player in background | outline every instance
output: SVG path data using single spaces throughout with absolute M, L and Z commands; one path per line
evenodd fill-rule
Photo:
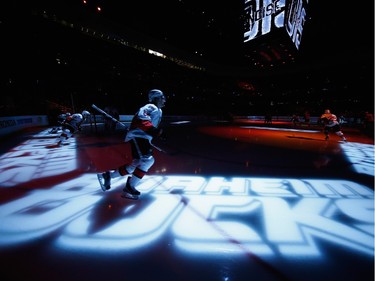
M 61 123 L 62 127 L 62 132 L 59 137 L 56 146 L 60 146 L 77 132 L 81 130 L 81 124 L 90 116 L 90 112 L 89 112 L 85 110 L 81 112 L 83 113 L 75 113 L 66 117 L 66 119 Z
M 67 112 L 65 113 L 59 114 L 57 118 L 57 120 L 58 126 L 53 127 L 49 132 L 49 133 L 54 134 L 58 133 L 61 129 L 62 130 L 61 124 L 65 121 L 67 117 L 71 115 L 71 113 Z
M 153 155 L 153 147 L 152 142 L 153 138 L 161 135 L 162 131 L 160 125 L 162 118 L 162 109 L 165 105 L 166 99 L 162 91 L 157 89 L 154 89 L 149 91 L 148 95 L 149 103 L 141 107 L 133 117 L 128 131 L 125 138 L 125 142 L 130 143 L 132 156 L 132 161 L 112 170 L 97 174 L 99 182 L 103 191 L 109 190 L 111 187 L 111 179 L 123 176 L 129 175 L 125 186 L 123 190 L 122 198 L 138 199 L 140 193 L 136 188 L 136 187 L 144 176 L 155 162 Z
M 337 119 L 336 115 L 332 114 L 329 109 L 326 109 L 322 115 L 321 114 L 320 120 L 323 124 L 324 126 L 323 131 L 325 135 L 325 140 L 329 140 L 329 132 L 331 131 L 335 133 L 338 136 L 345 142 L 347 142 L 347 140 L 341 130 L 341 127 Z

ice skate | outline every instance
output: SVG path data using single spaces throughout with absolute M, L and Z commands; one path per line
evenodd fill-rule
M 110 172 L 107 171 L 107 172 L 97 174 L 98 180 L 100 184 L 102 190 L 105 191 L 109 190 L 111 188 L 110 183 L 111 185 L 111 181 Z
M 125 186 L 123 189 L 123 193 L 122 193 L 121 197 L 136 200 L 139 198 L 140 192 L 130 185 L 130 181 L 131 177 L 129 177 Z
M 130 193 L 123 191 L 123 193 L 121 195 L 122 198 L 125 198 L 134 200 L 138 200 L 139 196 L 138 195 L 134 195 Z
M 59 144 L 55 143 L 56 144 L 47 145 L 46 148 L 50 149 L 54 148 L 58 148 L 61 146 Z
M 60 141 L 57 142 L 57 143 L 45 146 L 47 147 L 45 148 L 58 148 L 62 146 L 62 142 Z

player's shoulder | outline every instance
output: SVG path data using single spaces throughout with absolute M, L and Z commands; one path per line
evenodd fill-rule
M 145 105 L 140 109 L 148 110 L 149 111 L 153 111 L 158 109 L 158 108 L 155 104 L 149 103 Z

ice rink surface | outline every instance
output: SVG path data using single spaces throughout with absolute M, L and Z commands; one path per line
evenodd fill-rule
M 374 139 L 355 129 L 342 127 L 349 142 L 344 143 L 334 134 L 326 142 L 320 127 L 294 126 L 287 124 L 264 124 L 239 120 L 230 123 L 217 121 L 195 122 L 181 120 L 167 123 L 163 137 L 153 143 L 165 152 L 154 150 L 155 163 L 138 188 L 141 194 L 137 201 L 126 199 L 120 197 L 127 176 L 114 180 L 109 191 L 103 192 L 98 183 L 96 174 L 119 166 L 131 160 L 129 144 L 123 142 L 125 132 L 120 130 L 110 134 L 97 127 L 89 126 L 69 140 L 69 144 L 54 148 L 47 148 L 56 142 L 57 134 L 49 134 L 49 128 L 36 128 L 3 140 L 0 159 L 0 246 L 1 264 L 0 275 L 2 280 L 20 280 L 28 278 L 35 280 L 210 280 L 235 281 L 312 280 L 369 281 L 374 279 Z

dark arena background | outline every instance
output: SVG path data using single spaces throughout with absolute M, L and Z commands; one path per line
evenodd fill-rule
M 1 58 L 2 64 L 0 114 L 0 279 L 6 281 L 25 280 L 130 280 L 295 281 L 304 280 L 373 281 L 374 275 L 374 3 L 344 3 L 340 1 L 278 0 L 200 1 L 176 0 L 132 2 L 107 0 L 40 1 L 11 1 L 3 4 L 0 25 L 3 36 Z M 163 134 L 153 141 L 155 162 L 138 187 L 141 194 L 138 200 L 125 199 L 120 196 L 128 176 L 113 179 L 111 190 L 102 192 L 96 174 L 117 167 L 131 160 L 130 146 L 124 139 L 132 117 L 147 100 L 148 90 L 161 88 L 167 99 L 163 111 Z M 85 111 L 92 113 L 64 146 L 54 146 L 60 134 L 58 115 Z M 329 108 L 338 118 L 346 142 L 332 132 L 326 141 L 320 116 Z M 120 121 L 113 126 L 93 105 L 113 114 Z

